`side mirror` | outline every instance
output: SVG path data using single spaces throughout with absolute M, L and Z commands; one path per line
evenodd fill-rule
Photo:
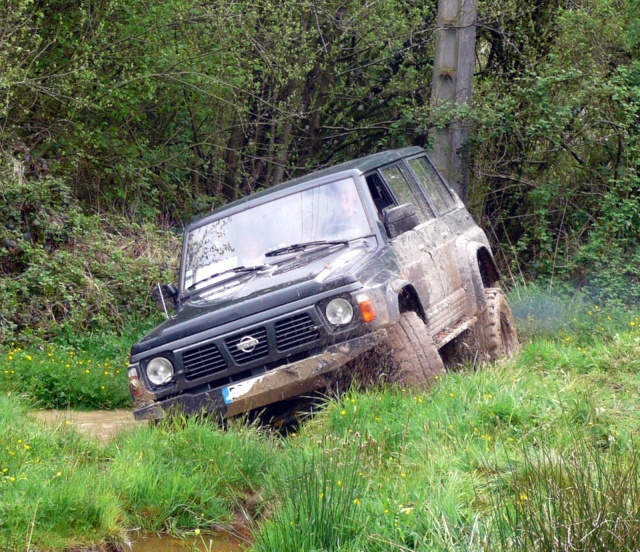
M 399 235 L 415 228 L 420 222 L 415 206 L 411 202 L 383 210 L 383 221 L 389 238 L 393 239 Z
M 152 295 L 156 308 L 164 313 L 169 318 L 168 310 L 176 310 L 177 305 L 178 289 L 173 283 L 168 283 L 170 284 L 158 285 L 152 289 Z

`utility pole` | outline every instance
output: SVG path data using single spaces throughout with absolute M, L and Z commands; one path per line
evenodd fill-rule
M 472 82 L 475 54 L 477 8 L 477 0 L 438 0 L 436 43 L 432 87 L 431 106 L 436 109 L 472 106 Z M 442 128 L 431 129 L 430 133 L 433 138 L 432 147 L 429 152 L 430 158 L 461 198 L 465 198 L 468 179 L 468 167 L 470 122 L 460 117 Z

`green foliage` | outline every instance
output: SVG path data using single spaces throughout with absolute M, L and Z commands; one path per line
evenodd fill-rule
M 262 481 L 274 450 L 274 444 L 264 439 L 254 429 L 238 427 L 235 432 L 226 432 L 216 426 L 214 422 L 192 418 L 187 420 L 180 419 L 154 427 L 147 427 L 121 439 L 110 451 L 113 455 L 110 473 L 111 484 L 121 499 L 123 507 L 132 523 L 149 531 L 181 531 L 230 524 L 234 506 L 245 501 L 249 502 L 253 491 Z
M 109 542 L 122 533 L 116 498 L 107 480 L 95 476 L 103 462 L 96 445 L 83 439 L 69 426 L 64 424 L 46 431 L 32 418 L 25 403 L 14 396 L 3 394 L 0 398 L 0 546 L 3 550 L 64 549 L 70 542 L 78 544 L 97 539 Z
M 545 11 L 543 26 L 540 12 L 516 4 L 489 15 L 495 19 L 478 37 L 486 56 L 481 79 L 477 80 L 473 155 L 476 174 L 480 175 L 471 192 L 478 209 L 482 210 L 496 240 L 502 244 L 501 262 L 515 277 L 530 280 L 540 278 L 568 282 L 586 291 L 596 300 L 615 298 L 626 303 L 636 301 L 640 295 L 637 274 L 640 206 L 638 202 L 640 154 L 637 137 L 640 103 L 638 50 L 628 47 L 634 19 L 630 5 L 604 0 L 584 0 L 565 7 L 553 2 L 540 4 L 537 9 Z
M 177 1 L 133 3 L 117 0 L 87 2 L 18 0 L 1 5 L 0 153 L 12 169 L 0 179 L 4 187 L 39 177 L 45 195 L 63 188 L 79 202 L 63 221 L 84 229 L 79 213 L 116 214 L 126 220 L 179 224 L 195 213 L 280 181 L 303 170 L 394 146 L 429 143 L 429 130 L 469 116 L 473 123 L 471 203 L 499 247 L 501 264 L 517 279 L 545 278 L 574 283 L 596 297 L 634 301 L 640 294 L 640 285 L 633 269 L 638 263 L 638 164 L 639 65 L 637 4 L 628 0 L 581 0 L 567 4 L 554 0 L 532 3 L 489 0 L 480 1 L 474 103 L 472 112 L 432 110 L 429 104 L 436 4 L 397 1 L 235 2 L 225 5 Z M 20 331 L 31 326 L 30 292 L 23 296 L 17 285 L 5 282 L 7 307 L 1 317 Z M 43 264 L 43 269 L 67 296 L 94 274 L 92 266 L 70 271 L 68 283 L 58 277 L 70 259 L 61 256 Z M 65 298 L 47 315 L 59 321 L 78 309 L 86 317 L 96 306 Z M 36 287 L 35 276 L 26 271 L 21 289 Z M 25 303 L 25 320 L 13 320 L 13 313 Z M 64 239 L 51 220 L 49 231 Z M 98 293 L 102 306 L 109 298 Z M 127 234 L 121 223 L 111 224 Z
M 190 420 L 181 424 L 139 428 L 106 446 L 81 437 L 67 421 L 45 428 L 33 418 L 24 401 L 13 396 L 1 395 L 0 400 L 0 547 L 4 551 L 89 549 L 96 544 L 120 549 L 127 539 L 125 531 L 140 526 L 148 530 L 168 530 L 183 531 L 195 528 L 218 526 L 230 522 L 234 505 L 249 497 L 262 479 L 274 453 L 274 444 L 249 428 L 240 428 L 235 432 L 225 432 L 211 424 Z
M 509 302 L 514 316 L 517 320 L 520 338 L 526 341 L 540 338 L 545 340 L 580 345 L 592 345 L 594 338 L 605 344 L 612 340 L 621 333 L 640 330 L 640 319 L 635 310 L 631 310 L 617 301 L 611 301 L 607 303 L 595 302 L 589 293 L 570 291 L 564 288 L 539 282 L 531 284 L 515 286 L 509 294 Z
M 0 339 L 31 338 L 48 338 L 58 335 L 121 329 L 132 320 L 155 315 L 150 291 L 155 282 L 169 281 L 168 267 L 175 264 L 175 246 L 167 247 L 176 238 L 148 226 L 134 225 L 113 217 L 108 218 L 83 214 L 67 185 L 60 180 L 49 177 L 13 178 L 0 172 L 0 220 L 4 223 L 0 229 Z

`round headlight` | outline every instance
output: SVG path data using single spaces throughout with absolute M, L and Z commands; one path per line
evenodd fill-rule
M 167 358 L 161 357 L 156 357 L 151 360 L 147 366 L 146 371 L 149 381 L 154 385 L 158 386 L 168 382 L 172 377 L 174 372 L 172 363 Z
M 331 324 L 338 325 L 344 325 L 349 323 L 353 318 L 353 309 L 351 305 L 347 300 L 341 298 L 337 298 L 330 301 L 327 305 L 325 313 L 328 320 Z

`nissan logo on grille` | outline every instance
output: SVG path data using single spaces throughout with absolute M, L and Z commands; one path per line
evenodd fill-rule
M 256 347 L 259 343 L 258 339 L 251 336 L 244 336 L 237 345 L 236 348 L 240 351 L 246 353 L 251 353 Z

